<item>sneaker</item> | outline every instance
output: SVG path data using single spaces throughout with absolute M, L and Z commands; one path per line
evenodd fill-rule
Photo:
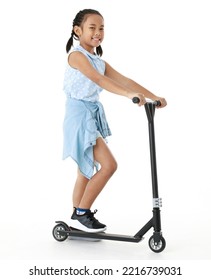
M 70 227 L 76 228 L 76 229 L 91 233 L 102 232 L 106 230 L 106 225 L 103 224 L 98 221 L 94 216 L 94 214 L 98 211 L 96 210 L 93 212 L 89 211 L 82 215 L 77 215 L 76 212 L 76 208 L 73 213 L 71 218 Z

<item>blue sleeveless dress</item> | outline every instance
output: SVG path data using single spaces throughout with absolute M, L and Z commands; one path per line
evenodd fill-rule
M 99 94 L 103 89 L 89 79 L 79 71 L 73 68 L 68 64 L 66 68 L 64 80 L 64 86 L 63 88 L 67 98 L 66 101 L 64 122 L 63 125 L 63 159 L 64 159 L 70 156 L 77 164 L 82 174 L 89 179 L 93 176 L 95 167 L 98 168 L 98 164 L 95 162 L 93 152 L 93 147 L 96 143 L 96 140 L 100 135 L 104 138 L 111 135 L 111 131 L 107 122 L 103 106 L 99 101 Z M 98 56 L 90 53 L 79 45 L 72 51 L 80 51 L 85 55 L 91 64 L 99 73 L 104 74 L 105 70 L 105 62 Z

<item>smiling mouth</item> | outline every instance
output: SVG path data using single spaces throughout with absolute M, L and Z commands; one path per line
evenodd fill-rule
M 91 39 L 97 42 L 101 42 L 101 39 L 99 38 L 92 37 L 94 38 Z

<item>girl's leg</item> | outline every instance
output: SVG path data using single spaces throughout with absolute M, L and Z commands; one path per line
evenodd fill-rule
M 111 177 L 116 170 L 117 168 L 117 164 L 115 159 L 103 139 L 101 137 L 97 139 L 96 144 L 94 147 L 94 159 L 101 165 L 101 169 L 89 180 L 87 178 L 87 184 L 85 187 L 85 181 L 81 180 L 84 182 L 84 192 L 78 207 L 86 209 L 90 209 L 93 203 L 105 185 Z
M 81 200 L 84 194 L 84 192 L 86 188 L 87 184 L 89 180 L 84 176 L 81 173 L 79 169 L 78 168 L 78 173 L 74 188 L 72 196 L 73 207 L 74 207 L 78 208 Z

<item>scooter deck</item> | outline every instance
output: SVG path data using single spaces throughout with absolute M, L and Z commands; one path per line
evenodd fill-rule
M 70 231 L 67 232 L 70 237 L 72 236 L 77 237 L 84 238 L 97 239 L 106 240 L 121 241 L 137 243 L 143 240 L 144 239 L 143 237 L 139 237 L 124 235 L 115 234 L 111 234 L 103 232 L 97 233 L 92 233 L 81 231 L 74 229 L 70 228 Z

